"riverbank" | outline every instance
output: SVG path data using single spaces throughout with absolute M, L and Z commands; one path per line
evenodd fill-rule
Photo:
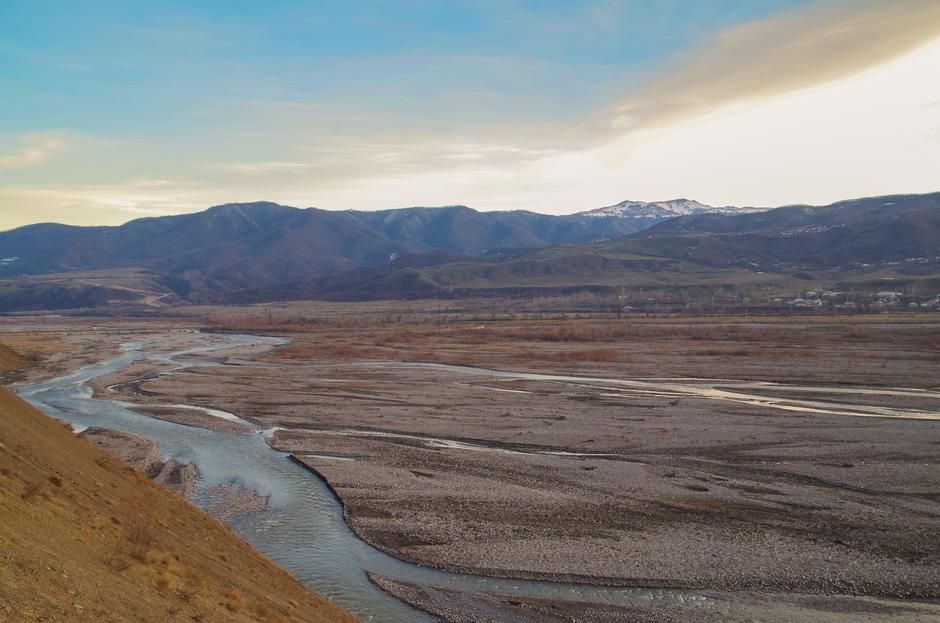
M 477 623 L 481 621 L 499 621 L 503 623 L 569 623 L 579 621 L 599 623 L 751 623 L 758 620 L 764 623 L 856 623 L 860 620 L 875 620 L 881 623 L 933 623 L 940 614 L 940 607 L 936 604 L 829 595 L 773 594 L 747 593 L 725 594 L 710 591 L 706 599 L 689 603 L 650 600 L 642 606 L 618 606 L 562 600 L 532 599 L 480 592 L 468 592 L 396 582 L 385 578 L 369 576 L 374 583 L 400 599 L 436 617 L 443 623 Z
M 358 619 L 304 589 L 295 579 L 245 543 L 227 528 L 165 488 L 150 483 L 146 477 L 0 387 L 0 618 L 11 622 L 54 621 L 94 622 L 108 620 L 153 622 L 184 619 L 211 623 L 308 621 L 312 623 L 353 623 Z

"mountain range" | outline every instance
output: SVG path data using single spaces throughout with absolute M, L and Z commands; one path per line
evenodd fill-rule
M 685 200 L 657 203 L 629 202 L 571 215 L 556 216 L 524 211 L 479 212 L 464 206 L 421 207 L 376 211 L 332 211 L 294 208 L 267 202 L 219 205 L 199 213 L 134 220 L 118 227 L 78 227 L 49 223 L 32 225 L 0 233 L 0 277 L 16 275 L 126 267 L 146 267 L 224 288 L 333 273 L 348 268 L 379 264 L 404 254 L 439 251 L 477 256 L 496 248 L 536 247 L 562 243 L 587 242 L 635 233 L 676 215 L 728 211 Z
M 850 200 L 822 207 L 794 206 L 771 209 L 712 207 L 687 199 L 649 203 L 630 201 L 570 215 L 556 216 L 525 211 L 479 212 L 463 206 L 346 212 L 294 208 L 267 202 L 220 205 L 199 213 L 135 220 L 119 227 L 79 227 L 41 223 L 0 233 L 0 311 L 97 306 L 113 303 L 241 302 L 304 298 L 364 298 L 473 295 L 482 293 L 627 287 L 643 282 L 661 286 L 742 281 L 743 273 L 778 275 L 819 271 L 864 272 L 891 263 L 921 270 L 936 263 L 940 254 L 940 197 L 939 193 Z

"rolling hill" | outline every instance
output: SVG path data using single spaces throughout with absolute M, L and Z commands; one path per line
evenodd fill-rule
M 448 297 L 535 292 L 634 288 L 729 287 L 745 284 L 764 287 L 800 287 L 794 280 L 877 285 L 886 269 L 901 281 L 935 283 L 940 255 L 940 193 L 857 199 L 822 207 L 790 206 L 770 210 L 714 208 L 686 199 L 655 203 L 629 202 L 561 217 L 521 211 L 481 213 L 461 206 L 391 210 L 373 212 L 304 210 L 269 203 L 231 204 L 188 215 L 136 220 L 119 227 L 79 228 L 45 223 L 0 234 L 0 311 L 212 302 L 245 302 L 311 298 L 338 299 Z
M 648 204 L 633 201 L 615 214 L 593 212 L 556 216 L 523 211 L 479 212 L 463 206 L 400 209 L 369 212 L 299 209 L 266 202 L 220 205 L 199 213 L 135 220 L 119 227 L 78 227 L 55 224 L 38 224 L 0 233 L 0 311 L 93 307 L 130 302 L 171 302 L 202 300 L 234 292 L 311 279 L 362 267 L 381 265 L 404 255 L 433 252 L 478 256 L 497 248 L 533 247 L 609 239 L 644 229 L 679 212 L 657 207 L 653 217 Z M 662 203 L 675 207 L 686 200 Z M 696 203 L 696 212 L 711 209 Z
M 926 288 L 940 288 L 940 193 L 928 195 L 896 196 L 846 201 L 823 207 L 793 206 L 761 212 L 737 214 L 692 214 L 667 220 L 638 233 L 606 241 L 489 253 L 482 257 L 412 256 L 374 268 L 363 268 L 326 277 L 226 295 L 224 301 L 256 301 L 310 298 L 337 299 L 448 297 L 569 292 L 573 290 L 608 291 L 639 288 L 658 289 L 731 287 L 801 289 L 814 280 L 840 287 L 877 287 L 890 274 L 892 282 L 922 282 Z
M 894 196 L 845 201 L 818 208 L 803 206 L 786 207 L 759 213 L 734 215 L 706 214 L 683 217 L 661 223 L 640 234 L 607 244 L 605 248 L 652 254 L 660 254 L 715 265 L 842 267 L 857 265 L 918 260 L 936 262 L 940 257 L 940 193 L 924 195 Z

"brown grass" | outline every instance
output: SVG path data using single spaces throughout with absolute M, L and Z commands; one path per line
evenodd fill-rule
M 811 319 L 803 321 L 788 318 L 732 319 L 593 319 L 577 318 L 544 320 L 438 321 L 397 323 L 378 320 L 370 324 L 360 317 L 360 326 L 350 329 L 327 323 L 307 323 L 305 331 L 288 334 L 292 342 L 274 355 L 274 359 L 308 361 L 337 361 L 378 360 L 425 361 L 493 367 L 532 364 L 549 371 L 553 363 L 595 369 L 606 367 L 619 373 L 709 376 L 716 374 L 710 361 L 721 361 L 726 368 L 722 373 L 753 379 L 785 373 L 793 378 L 822 378 L 850 373 L 855 381 L 862 382 L 857 361 L 865 361 L 868 369 L 887 362 L 902 379 L 890 380 L 880 368 L 880 383 L 911 382 L 905 363 L 922 366 L 940 360 L 940 323 L 886 319 Z M 769 367 L 750 367 L 752 361 L 765 362 Z M 805 368 L 794 368 L 794 362 L 808 362 Z
M 132 519 L 125 526 L 126 541 L 129 549 L 128 553 L 131 558 L 143 563 L 148 563 L 156 542 L 156 537 L 155 532 L 147 518 L 141 515 L 132 515 Z
M 516 354 L 515 359 L 524 361 L 535 360 L 557 362 L 611 362 L 618 361 L 620 357 L 618 351 L 612 348 L 603 348 L 599 349 L 567 350 L 553 352 L 529 351 Z
M 887 329 L 875 329 L 870 326 L 811 325 L 777 326 L 762 324 L 751 326 L 704 324 L 665 324 L 657 325 L 624 321 L 593 321 L 573 320 L 559 323 L 554 321 L 544 324 L 522 323 L 506 326 L 461 327 L 450 332 L 453 339 L 470 344 L 504 341 L 560 342 L 603 342 L 667 340 L 678 340 L 766 344 L 796 344 L 839 343 L 847 341 L 870 341 L 875 334 L 882 334 L 893 342 L 901 341 L 940 350 L 940 327 L 932 328 L 898 326 Z M 437 330 L 438 335 L 447 335 L 445 331 Z
M 0 388 L 0 454 L 7 472 L 0 487 L 0 525 L 3 536 L 3 562 L 0 566 L 0 619 L 4 620 L 3 607 L 14 613 L 30 612 L 29 620 L 65 620 L 166 621 L 174 611 L 173 620 L 186 620 L 205 612 L 205 620 L 237 623 L 280 620 L 275 612 L 270 616 L 255 613 L 270 611 L 270 603 L 298 602 L 297 619 L 313 623 L 352 623 L 357 619 L 310 593 L 284 571 L 239 539 L 232 531 L 170 491 L 154 484 L 39 412 L 5 389 Z M 62 613 L 74 613 L 78 594 L 86 615 L 62 618 Z M 42 503 L 47 497 L 55 503 Z
M 277 359 L 310 360 L 343 358 L 348 359 L 369 357 L 378 355 L 384 352 L 379 348 L 342 342 L 320 341 L 316 342 L 299 342 L 290 344 L 279 350 L 273 358 Z
M 51 488 L 47 479 L 41 479 L 30 484 L 22 495 L 23 501 L 32 502 L 42 499 L 48 499 L 51 493 Z
M 22 359 L 21 365 L 43 361 L 52 355 L 80 350 L 81 347 L 77 344 L 65 341 L 63 332 L 57 331 L 27 331 L 25 332 L 12 332 L 0 334 L 0 342 L 13 351 Z M 0 351 L 0 363 L 2 363 L 3 355 Z
M 10 348 L 0 343 L 0 373 L 20 368 L 27 364 L 29 360 L 15 352 Z

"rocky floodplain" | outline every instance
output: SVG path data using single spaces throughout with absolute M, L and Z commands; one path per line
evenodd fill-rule
M 285 337 L 285 345 L 189 355 L 177 361 L 145 360 L 94 382 L 96 396 L 132 402 L 145 415 L 235 433 L 246 422 L 267 433 L 270 445 L 287 452 L 329 483 L 342 502 L 348 522 L 363 539 L 400 558 L 427 565 L 492 575 L 619 585 L 704 588 L 731 594 L 841 594 L 847 604 L 857 595 L 896 599 L 938 599 L 940 547 L 935 528 L 940 517 L 940 396 L 927 370 L 937 370 L 936 326 L 880 323 L 866 332 L 855 327 L 802 325 L 743 328 L 738 324 L 657 328 L 645 342 L 636 340 L 637 326 L 595 327 L 565 322 L 539 326 L 459 327 L 448 334 L 439 325 L 413 326 L 392 336 L 387 326 L 365 327 L 351 333 L 311 328 L 268 332 Z M 398 588 L 392 591 L 418 604 L 442 601 L 444 593 Z M 494 598 L 486 608 L 518 608 Z M 574 339 L 529 339 L 540 332 Z M 609 620 L 636 620 L 611 610 Z M 715 337 L 702 345 L 700 331 Z

